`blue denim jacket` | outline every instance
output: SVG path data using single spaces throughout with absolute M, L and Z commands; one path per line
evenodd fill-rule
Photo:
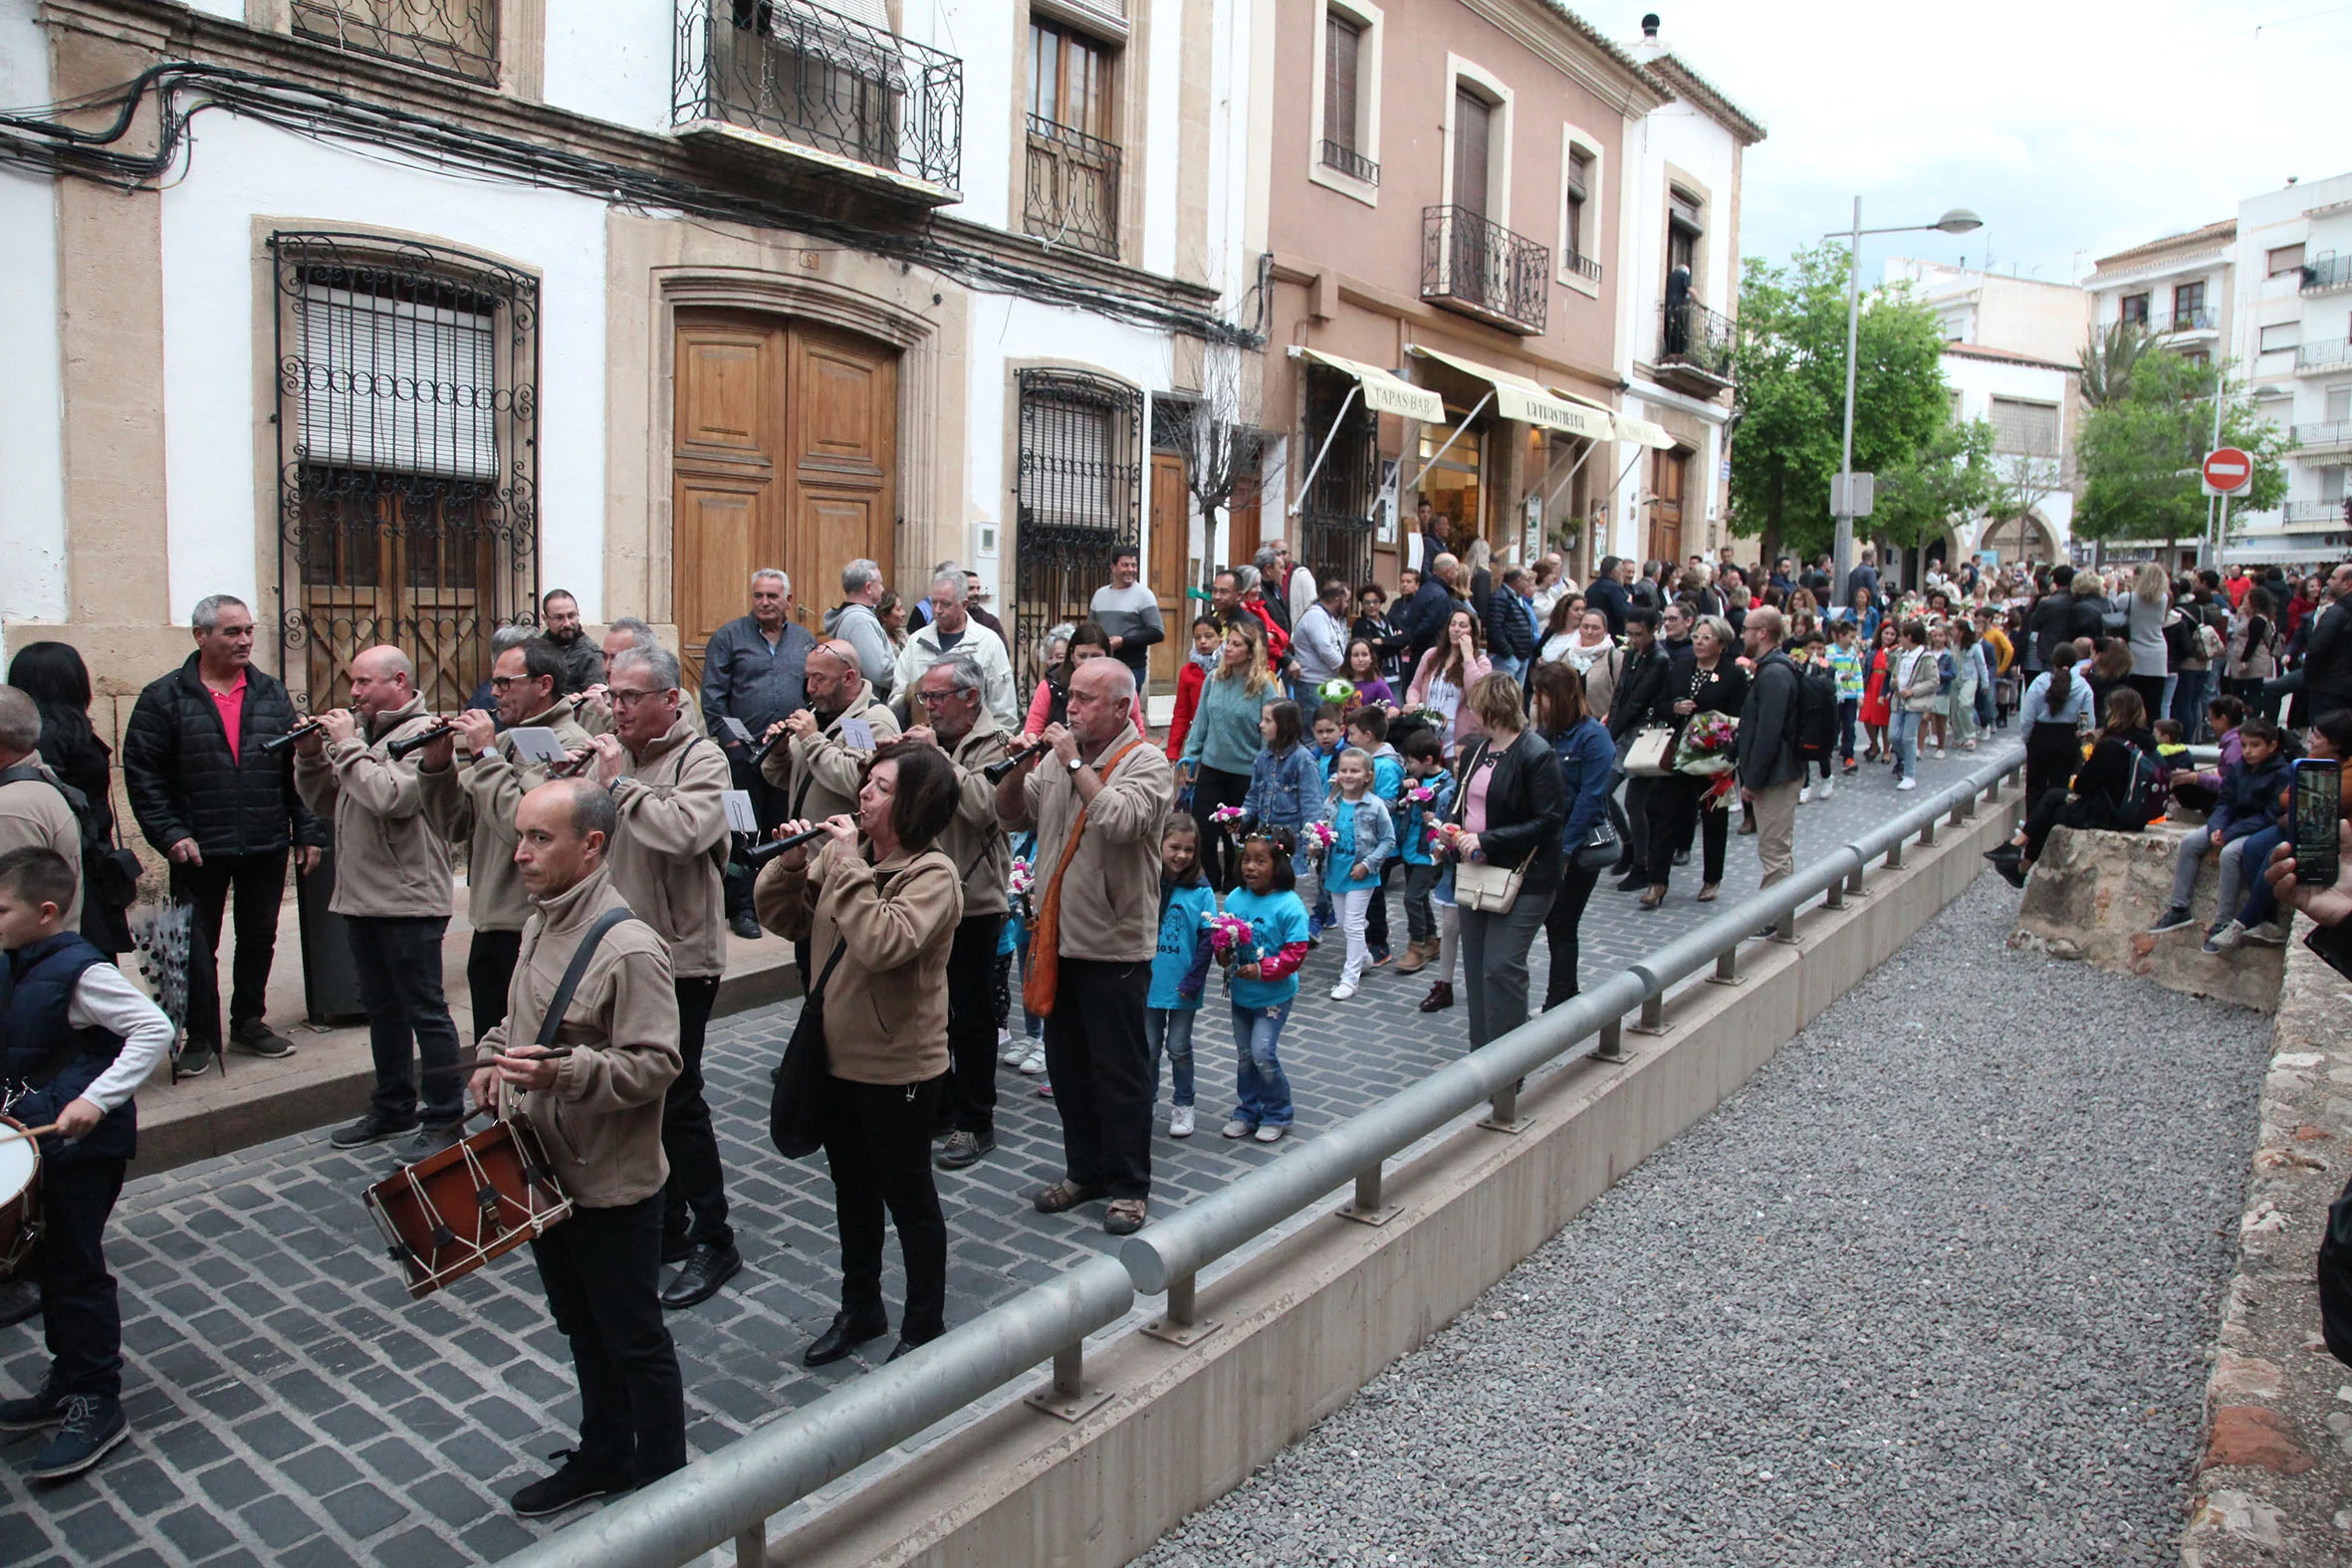
M 1251 784 L 1243 805 L 1252 826 L 1282 826 L 1295 831 L 1317 811 L 1324 788 L 1317 754 L 1313 747 L 1300 745 L 1279 755 L 1263 750 L 1253 764 Z
M 1395 828 L 1388 806 L 1371 794 L 1353 805 L 1335 796 L 1324 804 L 1319 818 L 1332 824 L 1335 835 L 1325 863 L 1324 887 L 1334 893 L 1359 891 L 1377 886 L 1381 865 L 1396 853 Z M 1361 861 L 1372 874 L 1358 881 L 1348 874 L 1352 866 Z

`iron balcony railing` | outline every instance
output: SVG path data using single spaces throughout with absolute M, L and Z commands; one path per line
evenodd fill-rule
M 2190 310 L 2176 310 L 2171 317 L 2170 332 L 2177 333 L 2213 331 L 2218 327 L 2218 314 L 2210 308 Z
M 1031 113 L 1028 122 L 1024 230 L 1028 235 L 1111 259 L 1117 259 L 1121 160 L 1119 145 Z
M 1564 268 L 1597 284 L 1603 277 L 1603 264 L 1592 258 L 1573 251 L 1563 254 Z
M 950 192 L 959 187 L 964 67 L 957 58 L 805 0 L 678 0 L 673 77 L 673 124 L 722 121 Z
M 1726 385 L 1733 384 L 1737 324 L 1732 319 L 1692 301 L 1662 303 L 1660 309 L 1661 332 L 1659 365 L 1690 370 Z
M 1421 294 L 1425 301 L 1453 308 L 1517 332 L 1537 336 L 1545 331 L 1550 273 L 1550 249 L 1516 233 L 1471 210 L 1454 206 L 1425 207 Z
M 2304 453 L 2332 450 L 2352 446 L 2352 419 L 2295 424 L 2292 428 L 2293 439 Z
M 1742 949 L 1761 934 L 1794 942 L 1797 911 L 1819 898 L 1831 910 L 1862 894 L 1873 863 L 1899 869 L 1912 842 L 1932 846 L 1945 822 L 1962 829 L 2023 773 L 2023 758 L 2013 755 L 1986 763 L 1772 887 L 1752 895 L 1601 983 L 1288 1153 L 1125 1239 L 1115 1258 L 1098 1256 L 853 1381 L 504 1559 L 504 1568 L 676 1568 L 732 1540 L 738 1564 L 766 1563 L 767 1521 L 802 1498 L 1051 1360 L 1054 1380 L 1031 1398 L 1041 1409 L 1069 1416 L 1108 1396 L 1083 1384 L 1085 1337 L 1124 1318 L 1138 1293 L 1166 1295 L 1168 1305 L 1152 1332 L 1181 1345 L 1197 1327 L 1197 1280 L 1203 1269 L 1352 1183 L 1355 1215 L 1379 1214 L 1386 1163 L 1483 1105 L 1497 1128 L 1516 1129 L 1520 1080 L 1541 1066 L 1621 1051 L 1626 1015 L 1639 1009 L 1637 1028 L 1660 1028 L 1670 991 L 1703 973 L 1737 984 Z
M 1380 166 L 1377 162 L 1334 140 L 1325 138 L 1320 143 L 1320 160 L 1324 165 L 1365 183 L 1377 185 L 1380 179 Z
M 294 0 L 290 18 L 295 34 L 352 51 L 418 66 L 483 83 L 497 83 L 497 0 Z
M 2296 370 L 2301 372 L 2331 369 L 2352 363 L 2352 339 L 2340 338 L 2301 344 L 2296 348 Z
M 2305 294 L 2319 294 L 2352 287 L 2352 255 L 2324 255 L 2302 266 L 2299 292 Z
M 2333 499 L 2309 499 L 2290 501 L 2282 507 L 2282 522 L 2289 525 L 2320 523 L 2352 523 L 2352 504 L 2343 498 Z

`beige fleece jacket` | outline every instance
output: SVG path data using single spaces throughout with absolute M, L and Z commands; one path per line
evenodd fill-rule
M 302 799 L 315 815 L 333 822 L 337 880 L 330 910 L 348 917 L 449 917 L 453 908 L 452 860 L 448 841 L 426 817 L 420 771 L 414 754 L 395 762 L 385 752 L 389 743 L 428 728 L 434 721 L 420 692 L 400 708 L 379 714 L 358 736 L 325 748 L 318 757 L 296 756 L 296 784 Z
M 631 753 L 627 771 L 610 785 L 620 822 L 605 867 L 626 903 L 666 942 L 673 974 L 679 978 L 716 978 L 724 973 L 726 931 L 721 860 L 729 839 L 722 795 L 732 784 L 731 769 L 723 750 L 681 718 L 641 756 Z
M 449 843 L 468 843 L 468 903 L 470 923 L 475 930 L 514 932 L 523 930 L 533 908 L 512 860 L 517 841 L 516 812 L 523 795 L 549 779 L 545 767 L 518 761 L 510 735 L 501 733 L 491 749 L 474 758 L 468 766 L 420 772 L 426 816 Z M 569 751 L 588 748 L 588 734 L 572 718 L 570 703 L 560 701 L 547 711 L 524 721 L 524 726 L 549 728 Z

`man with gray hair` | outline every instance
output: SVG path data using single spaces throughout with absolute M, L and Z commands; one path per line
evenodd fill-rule
M 331 911 L 345 917 L 363 1008 L 369 1016 L 375 1083 L 368 1112 L 330 1136 L 335 1148 L 350 1149 L 414 1134 L 400 1149 L 402 1163 L 412 1163 L 457 1140 L 464 1112 L 459 1043 L 442 989 L 442 942 L 454 904 L 450 846 L 425 815 L 418 760 L 390 755 L 390 745 L 425 732 L 437 723 L 414 684 L 413 664 L 397 646 L 377 645 L 356 652 L 350 665 L 351 707 L 321 714 L 320 729 L 298 743 L 294 776 L 307 805 L 333 824 L 337 858 Z M 420 1076 L 412 1071 L 411 1048 L 422 1063 Z
M 889 701 L 894 678 L 896 650 L 880 624 L 874 608 L 886 590 L 878 564 L 870 560 L 859 559 L 849 561 L 841 570 L 842 603 L 825 613 L 823 624 L 826 637 L 837 637 L 852 645 L 860 671 L 878 701 Z
M 315 869 L 329 841 L 329 828 L 304 805 L 295 785 L 293 758 L 266 745 L 291 731 L 299 718 L 286 687 L 251 662 L 256 628 L 250 608 L 231 595 L 215 594 L 198 601 L 190 618 L 194 650 L 182 665 L 142 689 L 125 729 L 121 756 L 126 792 L 140 831 L 168 863 L 170 896 L 191 906 L 185 1034 L 178 1071 L 201 1071 L 224 1048 L 217 955 L 224 916 L 234 895 L 235 944 L 226 1045 L 269 1058 L 292 1054 L 293 1042 L 266 1024 L 264 1014 L 291 852 L 299 872 Z
M 510 624 L 499 626 L 493 631 L 491 641 L 492 669 L 501 655 L 540 636 L 539 632 L 531 626 Z M 465 711 L 491 713 L 495 725 L 498 707 L 493 689 L 493 676 L 487 674 L 468 698 Z M 564 659 L 564 650 L 542 637 L 556 653 L 560 661 Z M 597 655 L 597 667 L 600 673 L 601 661 Z M 583 683 L 579 690 L 585 690 L 587 683 Z
M 771 566 L 752 573 L 750 613 L 713 631 L 705 647 L 701 688 L 702 725 L 723 750 L 735 787 L 749 793 L 763 833 L 781 821 L 782 800 L 751 762 L 761 738 L 775 725 L 807 707 L 806 663 L 816 639 L 792 618 L 794 600 L 791 582 L 784 572 Z M 756 941 L 762 934 L 752 908 L 750 877 L 730 876 L 726 882 L 728 919 L 736 935 Z M 750 740 L 737 735 L 726 722 L 739 721 Z
M 63 929 L 78 930 L 83 903 L 81 836 L 78 817 L 66 791 L 68 786 L 36 754 L 42 719 L 32 698 L 13 686 L 0 686 L 0 855 L 21 848 L 47 848 L 65 858 L 74 873 L 72 902 L 64 912 Z
M 925 671 L 951 651 L 968 656 L 984 675 L 987 706 L 1007 732 L 1019 729 L 1011 663 L 1005 644 L 995 633 L 970 618 L 967 602 L 970 582 L 962 569 L 951 565 L 935 574 L 928 598 L 932 617 L 910 636 L 897 657 L 894 690 L 911 697 Z

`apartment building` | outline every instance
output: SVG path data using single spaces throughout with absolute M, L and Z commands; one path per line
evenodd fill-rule
M 2227 353 L 2233 339 L 2234 265 L 2238 225 L 2234 218 L 2161 238 L 2098 259 L 2082 287 L 2089 296 L 2090 332 L 2102 335 L 2118 322 L 2134 324 L 2186 357 L 2206 361 Z
M 336 701 L 353 649 L 392 640 L 416 656 L 430 702 L 452 708 L 486 672 L 491 630 L 535 618 L 545 589 L 571 588 L 590 622 L 639 614 L 695 659 L 710 630 L 742 612 L 751 568 L 784 565 L 808 622 L 836 600 L 840 562 L 869 556 L 903 594 L 919 596 L 937 560 L 976 564 L 1022 648 L 1081 607 L 1119 545 L 1149 544 L 1143 490 L 1154 405 L 1185 393 L 1203 341 L 1228 339 L 1266 238 L 1248 219 L 1249 46 L 1264 0 L 630 0 L 559 8 L 534 0 L 0 0 L 0 50 L 13 104 L 97 101 L 0 146 L 0 619 L 11 642 L 58 635 L 79 644 L 110 691 L 128 691 L 185 656 L 189 607 L 208 592 L 236 593 L 276 632 L 260 655 L 313 703 Z
M 2293 436 L 2295 449 L 2286 460 L 2287 495 L 2281 507 L 2259 514 L 2234 515 L 2226 560 L 2245 561 L 2312 561 L 2344 559 L 2352 550 L 2352 500 L 2348 500 L 2346 474 L 2352 462 L 2352 173 L 2306 183 L 2293 183 L 2240 202 L 2236 226 L 2234 353 L 2261 414 Z

